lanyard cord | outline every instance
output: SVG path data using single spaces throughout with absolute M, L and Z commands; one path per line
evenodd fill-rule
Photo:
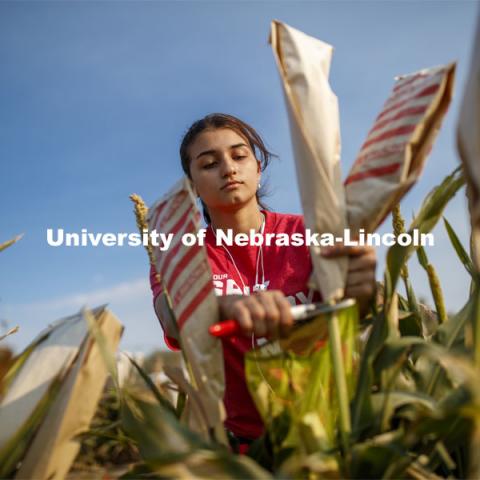
M 253 290 L 254 291 L 266 289 L 265 286 L 265 274 L 263 256 L 263 251 L 262 244 L 260 244 L 259 249 L 257 253 L 255 275 L 255 284 Z M 230 258 L 242 285 L 244 295 L 250 294 L 250 288 L 248 288 L 248 292 L 242 276 L 231 253 L 223 243 L 221 245 L 226 252 Z M 259 261 L 262 268 L 262 283 L 260 289 L 259 286 L 258 279 L 259 267 Z M 259 232 L 263 235 L 265 227 L 265 216 L 262 212 L 262 224 Z M 216 240 L 216 234 L 213 228 L 212 224 L 210 224 L 210 228 Z
M 260 260 L 262 269 L 262 286 L 261 290 L 266 289 L 265 282 L 265 273 L 263 257 L 263 248 L 261 243 L 258 253 L 257 252 L 256 269 L 255 281 L 254 290 L 258 288 L 259 284 L 258 279 L 259 263 L 259 259 Z M 263 221 L 260 233 L 263 235 L 264 231 L 264 223 Z
M 243 278 L 238 268 L 232 255 L 228 249 L 222 244 L 222 246 L 229 256 L 236 271 L 238 276 L 243 287 L 243 294 L 246 295 L 247 295 L 247 288 L 243 280 Z
M 265 274 L 262 242 L 257 253 L 254 291 L 266 289 L 265 282 Z M 256 344 L 255 339 L 255 335 L 252 331 L 251 340 L 252 350 L 256 366 L 260 375 L 265 382 L 269 389 L 275 397 L 277 396 L 275 391 L 265 377 L 257 359 Z M 242 276 L 230 251 L 222 244 L 222 246 L 230 258 L 243 287 L 243 293 L 246 294 L 247 289 Z M 262 270 L 262 283 L 260 287 L 258 280 L 259 263 L 261 264 Z M 263 236 L 265 228 L 265 215 L 262 213 L 263 218 L 260 232 Z M 217 237 L 212 225 L 210 224 L 210 228 L 216 240 Z

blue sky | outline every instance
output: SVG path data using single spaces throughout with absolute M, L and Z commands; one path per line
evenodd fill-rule
M 136 191 L 150 205 L 181 176 L 177 150 L 183 133 L 194 120 L 215 110 L 234 114 L 251 123 L 264 137 L 269 147 L 281 157 L 272 164 L 268 177 L 272 194 L 266 201 L 275 211 L 300 213 L 287 120 L 281 88 L 268 40 L 270 20 L 277 19 L 335 46 L 330 82 L 340 101 L 342 137 L 342 162 L 346 173 L 393 84 L 393 76 L 458 60 L 455 98 L 421 180 L 401 203 L 407 217 L 417 210 L 425 194 L 458 164 L 454 136 L 459 103 L 471 53 L 478 1 L 331 2 L 266 1 L 260 2 L 113 2 L 4 2 L 0 2 L 0 242 L 24 231 L 26 237 L 0 256 L 0 318 L 21 329 L 9 342 L 17 349 L 24 347 L 47 323 L 77 311 L 84 303 L 93 306 L 107 301 L 126 327 L 122 347 L 133 350 L 148 350 L 163 346 L 162 336 L 153 311 L 147 279 L 147 258 L 142 248 L 52 248 L 46 242 L 46 228 L 63 228 L 68 231 L 119 232 L 136 231 L 128 195 Z M 442 228 L 436 230 L 436 246 L 427 250 L 442 279 L 449 310 L 459 309 L 467 296 L 468 280 L 454 256 Z M 446 212 L 464 242 L 469 238 L 465 198 L 460 194 Z M 416 291 L 427 295 L 426 278 L 412 261 L 411 270 Z M 383 270 L 384 249 L 379 251 L 379 279 Z

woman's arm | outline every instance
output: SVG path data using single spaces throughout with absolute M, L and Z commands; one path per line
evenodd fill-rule
M 162 326 L 164 332 L 166 336 L 174 339 L 178 341 L 177 334 L 177 330 L 174 318 L 172 318 L 171 312 L 168 306 L 167 300 L 165 294 L 162 292 L 156 296 L 154 304 L 154 308 L 157 316 Z
M 218 297 L 221 319 L 234 319 L 239 323 L 243 334 L 248 335 L 254 333 L 257 337 L 268 336 L 287 336 L 293 324 L 290 308 L 290 304 L 282 292 L 273 290 L 258 292 L 250 296 L 234 295 L 229 295 Z M 349 255 L 349 263 L 345 293 L 346 298 L 355 298 L 359 306 L 360 315 L 364 316 L 368 311 L 369 303 L 375 293 L 375 287 L 376 253 L 373 247 L 362 246 L 350 247 L 341 245 L 322 249 L 322 255 L 328 258 L 332 258 Z
M 367 246 L 351 246 L 337 245 L 335 246 L 322 248 L 321 253 L 325 258 L 332 258 L 344 256 L 349 256 L 349 262 L 345 292 L 345 297 L 356 299 L 359 309 L 361 317 L 367 315 L 370 301 L 375 294 L 376 284 L 375 274 L 377 261 L 376 260 L 376 251 L 373 247 Z

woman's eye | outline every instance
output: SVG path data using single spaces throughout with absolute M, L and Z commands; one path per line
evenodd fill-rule
M 237 155 L 235 156 L 234 157 L 235 160 L 240 160 L 246 158 L 246 155 Z
M 217 162 L 213 161 L 215 162 L 211 162 L 204 165 L 203 166 L 202 168 L 205 169 L 209 169 L 213 168 L 216 164 Z

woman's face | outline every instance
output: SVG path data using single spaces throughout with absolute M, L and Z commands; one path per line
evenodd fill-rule
M 235 131 L 228 128 L 207 130 L 198 135 L 188 149 L 190 160 L 190 175 L 198 194 L 209 209 L 230 210 L 256 200 L 255 196 L 260 178 L 260 165 L 245 138 Z

